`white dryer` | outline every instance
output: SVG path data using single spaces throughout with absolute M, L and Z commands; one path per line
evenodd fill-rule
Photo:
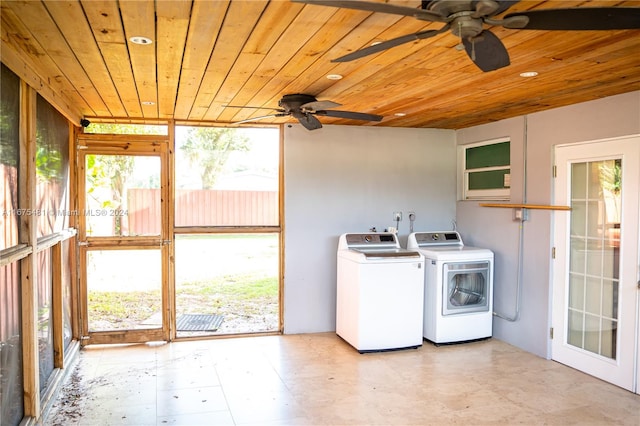
M 425 339 L 437 344 L 461 342 L 492 337 L 493 301 L 493 252 L 489 249 L 465 246 L 459 234 L 453 231 L 446 232 L 421 232 L 409 234 L 407 248 L 419 250 L 425 256 L 425 283 L 424 324 L 423 331 Z
M 338 245 L 337 264 L 336 333 L 361 353 L 420 347 L 422 343 L 424 284 L 424 257 L 416 250 L 401 249 L 395 233 L 370 233 L 366 234 L 352 233 L 340 235 Z

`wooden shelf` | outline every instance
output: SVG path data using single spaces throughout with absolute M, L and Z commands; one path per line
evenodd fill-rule
M 479 205 L 483 207 L 508 208 L 525 208 L 529 209 L 552 210 L 571 210 L 570 206 L 545 205 L 527 204 L 519 204 L 497 203 L 480 203 Z

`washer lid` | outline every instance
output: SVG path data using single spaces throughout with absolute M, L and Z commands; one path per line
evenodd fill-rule
M 397 258 L 420 258 L 420 253 L 416 251 L 408 250 L 400 248 L 400 249 L 391 250 L 387 249 L 351 249 L 356 252 L 361 253 L 368 259 Z

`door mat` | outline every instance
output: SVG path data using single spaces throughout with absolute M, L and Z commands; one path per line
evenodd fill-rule
M 221 325 L 224 318 L 220 315 L 196 314 L 182 314 L 177 319 L 177 331 L 216 331 Z

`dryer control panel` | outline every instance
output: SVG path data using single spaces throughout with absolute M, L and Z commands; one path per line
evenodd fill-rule
M 455 245 L 460 246 L 464 245 L 458 232 L 454 231 L 444 231 L 442 232 L 433 232 L 415 233 L 415 238 L 417 245 L 421 247 L 426 246 Z

